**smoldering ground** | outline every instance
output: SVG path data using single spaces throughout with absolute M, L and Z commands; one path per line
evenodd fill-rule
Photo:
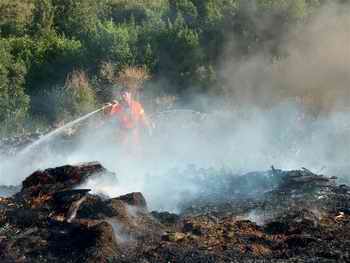
M 115 172 L 117 177 L 117 183 L 106 178 L 94 179 L 87 182 L 82 188 L 91 188 L 94 192 L 112 196 L 117 196 L 131 192 L 139 191 L 144 194 L 149 204 L 150 208 L 155 209 L 175 211 L 184 199 L 189 199 L 206 190 L 201 188 L 205 184 L 199 184 L 198 180 L 203 180 L 208 173 L 201 173 L 199 168 L 205 169 L 213 168 L 213 176 L 220 176 L 220 168 L 225 167 L 235 174 L 242 174 L 249 171 L 258 170 L 267 170 L 272 165 L 286 169 L 292 169 L 306 167 L 316 172 L 321 171 L 326 174 L 333 173 L 334 169 L 347 165 L 347 147 L 345 141 L 349 139 L 344 119 L 350 125 L 347 115 L 338 113 L 324 119 L 311 120 L 299 119 L 302 114 L 293 104 L 283 104 L 266 111 L 259 109 L 251 109 L 240 112 L 220 112 L 207 115 L 197 125 L 181 128 L 178 122 L 171 122 L 166 125 L 166 129 L 156 133 L 141 145 L 142 152 L 132 155 L 120 149 L 117 140 L 113 136 L 117 134 L 112 128 L 98 129 L 86 129 L 77 146 L 70 149 L 59 149 L 42 146 L 47 149 L 30 158 L 36 161 L 19 165 L 22 160 L 18 160 L 15 166 L 5 172 L 10 176 L 1 177 L 3 182 L 17 184 L 34 170 L 87 161 L 100 161 L 107 169 Z M 215 180 L 211 180 L 213 185 L 206 184 L 206 187 L 215 188 Z M 188 169 L 192 163 L 196 169 Z
M 302 167 L 329 175 L 338 175 L 347 176 L 349 157 L 348 153 L 350 122 L 349 112 L 350 78 L 350 50 L 348 46 L 350 22 L 348 9 L 332 4 L 318 10 L 302 28 L 298 25 L 284 33 L 280 46 L 285 50 L 286 56 L 277 60 L 266 59 L 265 54 L 259 53 L 236 61 L 233 47 L 236 40 L 232 39 L 227 43 L 227 50 L 221 62 L 220 78 L 224 83 L 225 97 L 214 100 L 211 96 L 205 100 L 221 107 L 211 109 L 208 113 L 199 115 L 191 111 L 179 111 L 169 112 L 161 117 L 154 115 L 155 128 L 152 137 L 148 137 L 140 146 L 141 151 L 132 154 L 122 149 L 118 143 L 116 130 L 109 125 L 97 126 L 93 123 L 85 127 L 79 136 L 75 139 L 74 146 L 55 143 L 40 145 L 39 153 L 27 159 L 9 161 L 5 167 L 2 162 L 0 183 L 17 184 L 34 170 L 86 161 L 99 161 L 108 169 L 117 173 L 118 185 L 103 179 L 89 181 L 84 187 L 91 187 L 93 191 L 115 196 L 138 190 L 145 195 L 151 209 L 168 210 L 175 211 L 181 201 L 204 191 L 197 182 L 201 175 L 198 169 L 187 169 L 190 164 L 205 169 L 211 167 L 218 172 L 223 166 L 238 174 L 256 170 L 267 170 L 271 165 L 285 169 L 298 169 Z

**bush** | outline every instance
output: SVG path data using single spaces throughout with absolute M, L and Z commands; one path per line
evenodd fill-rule
M 50 123 L 56 123 L 74 118 L 94 110 L 96 106 L 96 102 L 95 93 L 89 82 L 88 78 L 85 72 L 81 70 L 75 70 L 67 75 L 65 85 L 63 86 L 55 86 L 48 90 L 44 91 L 43 97 L 46 99 L 41 99 L 42 106 L 48 109 L 48 119 Z
M 148 20 L 149 13 L 154 13 L 163 14 L 168 8 L 168 0 L 138 1 L 140 0 L 112 0 L 107 2 L 108 17 L 103 20 L 108 20 L 112 19 L 116 23 L 127 23 L 133 21 L 135 21 L 138 25 Z
M 55 29 L 53 29 L 54 23 L 55 14 L 54 12 L 55 10 L 51 0 L 36 0 L 35 3 L 33 13 L 33 19 L 30 27 L 30 31 L 33 36 L 41 36 L 49 33 Z
M 125 65 L 132 64 L 133 60 L 133 56 L 130 44 L 132 41 L 134 35 L 131 28 L 126 26 L 122 24 L 118 25 L 110 21 L 102 23 L 103 22 L 98 23 L 96 31 L 90 33 L 89 40 L 87 44 L 89 57 L 90 56 L 96 64 L 100 61 L 111 61 L 117 65 L 120 69 Z
M 35 40 L 29 36 L 8 38 L 7 42 L 11 56 L 22 63 L 26 70 L 25 72 L 22 72 L 22 87 L 25 83 L 25 91 L 31 97 L 30 113 L 36 118 L 52 120 L 56 117 L 56 112 L 52 108 L 53 103 L 46 103 L 51 100 L 50 96 L 56 91 L 52 91 L 53 87 L 64 85 L 64 80 L 67 74 L 82 63 L 82 51 L 81 42 L 74 40 L 70 40 L 64 37 L 60 36 L 53 32 L 41 36 Z
M 63 85 L 65 76 L 76 67 L 78 67 L 82 62 L 82 47 L 80 41 L 74 40 L 70 40 L 53 32 L 51 32 L 36 39 L 34 39 L 27 36 L 25 37 L 8 38 L 13 56 L 25 62 L 28 72 L 26 76 L 27 83 L 26 84 L 27 90 L 30 95 L 36 94 L 43 87 L 43 83 L 46 86 L 54 85 L 58 83 Z
M 0 0 L 0 36 L 22 36 L 28 33 L 32 21 L 33 11 L 34 7 L 33 0 Z
M 95 93 L 89 82 L 88 78 L 85 72 L 80 70 L 75 70 L 67 76 L 65 87 L 65 93 L 66 97 L 64 101 L 66 101 L 65 110 L 69 112 L 73 115 L 80 115 L 91 111 L 95 109 L 96 103 Z
M 82 60 L 82 51 L 81 42 L 74 40 L 70 40 L 61 36 L 56 35 L 57 34 L 53 33 L 46 35 L 35 42 L 32 53 L 31 65 L 27 77 L 27 88 L 28 92 L 33 98 L 31 106 L 32 113 L 35 115 L 45 115 L 51 119 L 56 116 L 50 116 L 46 112 L 50 113 L 49 105 L 45 105 L 44 101 L 46 96 L 54 86 L 63 86 L 66 75 L 75 68 L 80 67 Z
M 184 19 L 187 25 L 191 25 L 195 23 L 198 17 L 198 12 L 196 6 L 189 0 L 169 0 L 170 6 L 170 12 L 169 16 L 173 23 L 180 14 Z
M 174 24 L 169 24 L 169 27 L 158 35 L 157 44 L 154 48 L 157 62 L 155 74 L 164 78 L 168 79 L 174 83 L 174 88 L 175 93 L 181 94 L 187 90 L 191 86 L 192 78 L 196 73 L 196 71 L 201 65 L 203 57 L 202 49 L 199 43 L 199 34 L 185 25 L 184 26 L 182 18 L 178 17 Z
M 24 91 L 24 82 L 26 70 L 24 63 L 20 61 L 16 61 L 9 51 L 11 51 L 9 43 L 3 40 L 0 40 L 0 106 L 1 104 L 0 113 L 0 121 L 2 124 L 2 132 L 7 132 L 16 130 L 20 128 L 26 116 L 29 105 L 29 98 Z
M 58 33 L 66 35 L 69 38 L 75 38 L 83 40 L 86 40 L 89 32 L 94 31 L 98 22 L 98 9 L 102 7 L 97 3 L 100 1 L 92 0 L 52 0 L 54 7 L 55 13 L 54 20 L 54 24 L 57 29 Z

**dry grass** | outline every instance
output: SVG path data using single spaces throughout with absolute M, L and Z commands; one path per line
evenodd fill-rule
M 100 76 L 103 80 L 108 82 L 109 83 L 114 83 L 116 78 L 115 68 L 111 62 L 102 62 L 100 69 Z
M 74 71 L 68 74 L 66 78 L 65 85 L 66 88 L 78 89 L 85 88 L 89 87 L 89 81 L 87 76 L 85 72 L 81 70 L 74 70 Z
M 145 81 L 150 79 L 150 76 L 148 72 L 145 67 L 131 67 L 129 66 L 120 71 L 115 79 L 116 83 L 131 90 L 133 93 L 137 93 L 142 87 Z
M 64 97 L 65 102 L 64 109 L 65 111 L 70 112 L 74 115 L 78 115 L 89 112 L 95 109 L 96 103 L 96 96 L 95 91 L 91 85 L 88 77 L 86 73 L 82 70 L 75 70 L 67 75 L 65 84 Z
M 259 256 L 263 256 L 270 255 L 272 252 L 270 248 L 265 245 L 259 244 L 252 244 L 251 249 L 254 255 Z

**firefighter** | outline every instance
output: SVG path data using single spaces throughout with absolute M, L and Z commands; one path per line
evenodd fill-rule
M 123 146 L 130 148 L 139 148 L 141 133 L 147 131 L 150 136 L 151 134 L 151 127 L 148 121 L 141 103 L 134 99 L 130 90 L 124 87 L 120 92 L 120 100 L 111 102 L 106 104 L 105 110 L 105 114 L 111 118 L 116 118 L 119 126 L 119 139 Z

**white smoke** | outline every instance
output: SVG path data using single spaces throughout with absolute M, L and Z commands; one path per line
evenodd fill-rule
M 284 39 L 289 56 L 276 62 L 267 61 L 263 55 L 259 54 L 238 62 L 230 58 L 230 54 L 225 54 L 225 59 L 222 63 L 222 75 L 226 82 L 226 96 L 223 100 L 225 107 L 219 110 L 214 109 L 200 120 L 195 119 L 196 114 L 190 111 L 169 112 L 166 118 L 157 119 L 155 133 L 141 145 L 141 152 L 133 153 L 123 150 L 117 140 L 117 131 L 107 126 L 98 127 L 94 124 L 84 129 L 75 147 L 64 149 L 54 146 L 40 148 L 40 153 L 31 157 L 32 161 L 16 160 L 0 163 L 0 184 L 18 184 L 34 170 L 87 161 L 99 161 L 109 170 L 117 174 L 118 184 L 102 179 L 90 180 L 84 187 L 92 188 L 94 192 L 116 196 L 132 192 L 142 192 L 145 196 L 150 209 L 176 211 L 180 203 L 201 191 L 196 180 L 196 176 L 186 170 L 189 164 L 201 168 L 230 168 L 233 172 L 240 173 L 256 170 L 267 170 L 271 165 L 284 169 L 298 169 L 303 166 L 315 172 L 321 171 L 329 175 L 346 174 L 349 164 L 348 146 L 350 142 L 350 116 L 347 108 L 350 104 L 349 99 L 350 54 L 348 42 L 350 18 L 335 6 L 324 8 L 295 36 L 293 29 Z

